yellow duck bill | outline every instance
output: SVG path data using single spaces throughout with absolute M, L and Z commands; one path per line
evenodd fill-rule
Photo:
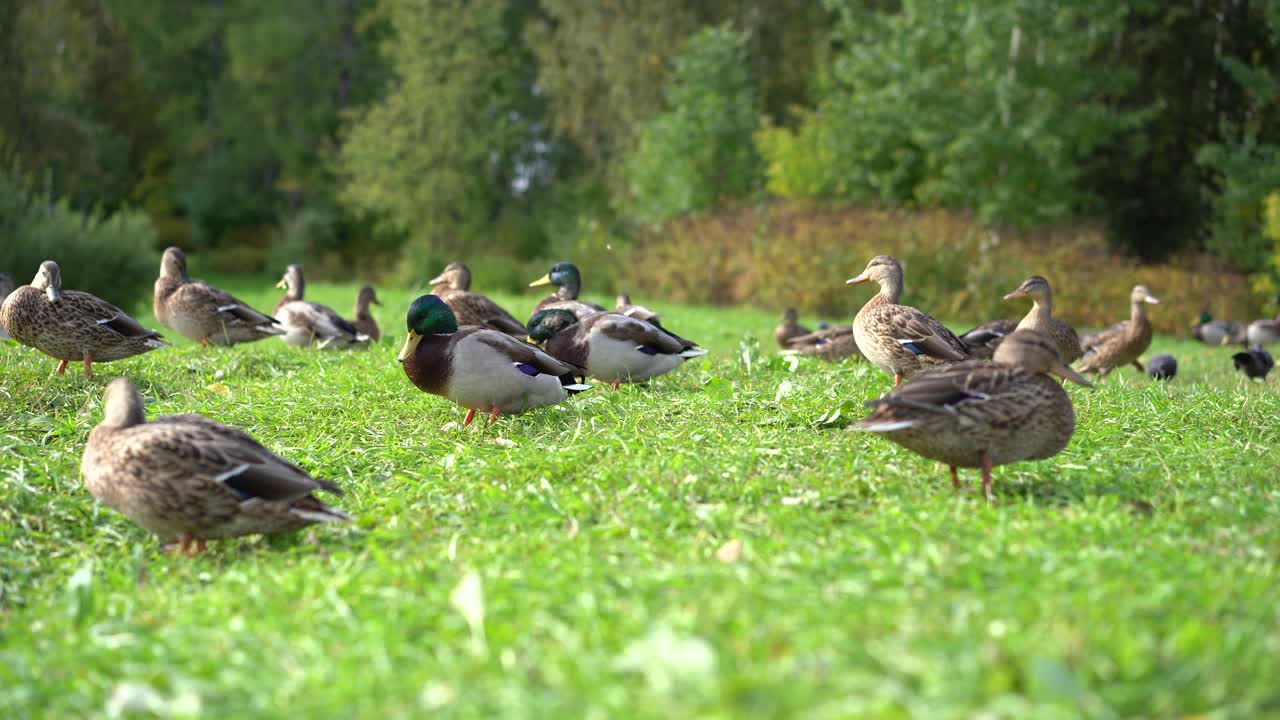
M 397 357 L 397 361 L 403 362 L 415 352 L 417 347 L 422 340 L 422 336 L 415 331 L 409 330 L 404 346 Z
M 553 284 L 548 273 L 547 274 L 529 284 L 529 287 L 534 287 Z

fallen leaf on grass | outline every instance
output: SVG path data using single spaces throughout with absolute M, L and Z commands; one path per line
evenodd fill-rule
M 720 547 L 715 554 L 716 559 L 723 563 L 728 564 L 737 562 L 740 558 L 742 553 L 743 545 L 742 541 L 738 539 L 731 539 Z

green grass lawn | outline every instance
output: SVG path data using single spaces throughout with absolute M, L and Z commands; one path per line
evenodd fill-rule
M 1152 349 L 1176 354 L 1181 375 L 1164 385 L 1123 370 L 1092 392 L 1068 384 L 1079 417 L 1076 437 L 1056 459 L 996 468 L 994 501 L 981 499 L 977 471 L 963 471 L 968 490 L 953 493 L 944 467 L 846 427 L 892 380 L 868 365 L 791 364 L 773 353 L 773 312 L 666 306 L 638 292 L 636 300 L 666 310 L 667 324 L 713 352 L 647 387 L 596 388 L 556 407 L 461 430 L 462 409 L 414 389 L 395 362 L 410 292 L 383 291 L 378 317 L 389 337 L 368 353 L 333 354 L 292 349 L 275 339 L 235 348 L 202 349 L 168 332 L 178 347 L 96 367 L 97 377 L 50 376 L 56 361 L 9 342 L 0 347 L 0 718 L 205 715 L 211 717 L 850 718 L 1280 717 L 1280 404 L 1274 384 L 1249 383 L 1231 371 L 1228 351 L 1160 337 Z M 117 374 L 131 377 L 147 398 L 149 416 L 194 411 L 242 427 L 278 452 L 347 489 L 335 504 L 359 519 L 281 537 L 217 542 L 195 560 L 163 554 L 153 538 L 93 500 L 77 477 L 83 442 L 100 417 L 101 390 Z M 307 296 L 349 313 L 355 288 L 309 283 Z M 230 289 L 269 311 L 279 291 L 243 281 Z M 540 294 L 497 298 L 524 317 Z M 158 330 L 147 300 L 136 308 L 138 318 Z

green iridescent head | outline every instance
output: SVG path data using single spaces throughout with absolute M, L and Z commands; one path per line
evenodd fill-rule
M 571 327 L 579 321 L 572 312 L 562 309 L 547 309 L 534 314 L 529 320 L 528 327 L 529 338 L 532 342 L 539 343 L 544 342 L 563 330 Z
M 559 262 L 553 266 L 546 275 L 530 284 L 530 287 L 550 284 L 562 288 L 574 290 L 580 289 L 581 282 L 579 270 L 574 264 L 567 262 Z
M 404 347 L 397 359 L 403 361 L 414 352 L 424 336 L 431 335 L 451 334 L 459 330 L 456 317 L 448 305 L 438 297 L 433 295 L 423 295 L 414 300 L 405 316 L 408 333 Z

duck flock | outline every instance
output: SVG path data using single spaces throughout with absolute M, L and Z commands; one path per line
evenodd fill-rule
M 1128 365 L 1162 380 L 1174 377 L 1177 363 L 1165 354 L 1140 363 L 1154 333 L 1144 307 L 1159 302 L 1144 285 L 1132 288 L 1129 319 L 1083 337 L 1053 313 L 1052 290 L 1044 276 L 1029 277 L 1003 299 L 1031 299 L 1031 309 L 1021 321 L 996 320 L 957 336 L 926 312 L 900 303 L 905 274 L 895 257 L 877 256 L 847 284 L 875 283 L 879 289 L 850 324 L 806 329 L 788 309 L 774 333 L 784 352 L 829 360 L 864 359 L 893 378 L 895 388 L 867 405 L 873 409 L 852 429 L 875 434 L 949 467 L 953 486 L 960 488 L 958 468 L 980 468 L 983 492 L 990 496 L 992 467 L 1054 456 L 1068 444 L 1076 425 L 1066 380 L 1092 388 L 1081 372 L 1100 377 Z M 613 310 L 580 300 L 581 276 L 577 266 L 563 261 L 530 286 L 555 286 L 523 324 L 491 299 L 472 291 L 468 266 L 452 262 L 432 281 L 433 292 L 416 298 L 406 311 L 407 337 L 397 359 L 413 386 L 466 408 L 465 427 L 480 413 L 496 419 L 567 401 L 594 379 L 612 385 L 645 382 L 707 352 L 665 326 L 659 314 L 620 295 Z M 311 524 L 352 519 L 315 497 L 318 491 L 340 494 L 337 484 L 315 478 L 236 428 L 191 413 L 146 419 L 142 397 L 129 379 L 117 378 L 105 387 L 102 420 L 90 434 L 82 459 L 82 477 L 93 496 L 190 556 L 204 549 L 207 540 L 291 531 Z M 295 346 L 334 350 L 364 350 L 382 337 L 369 306 L 380 303 L 372 286 L 359 289 L 351 321 L 324 305 L 306 300 L 302 266 L 290 265 L 277 286 L 286 292 L 269 315 L 188 274 L 184 252 L 167 248 L 154 289 L 154 315 L 167 328 L 203 345 L 229 346 L 276 336 Z M 92 377 L 94 362 L 108 362 L 171 346 L 158 333 L 143 326 L 116 306 L 89 293 L 62 289 L 59 265 L 46 260 L 29 285 L 17 287 L 0 272 L 0 334 L 55 358 L 61 375 L 69 362 L 83 362 L 85 377 Z M 1204 316 L 1195 329 L 1196 337 L 1210 344 L 1247 343 L 1254 346 L 1232 356 L 1235 366 L 1251 378 L 1265 379 L 1274 362 L 1263 346 L 1280 338 L 1280 316 L 1241 327 Z

